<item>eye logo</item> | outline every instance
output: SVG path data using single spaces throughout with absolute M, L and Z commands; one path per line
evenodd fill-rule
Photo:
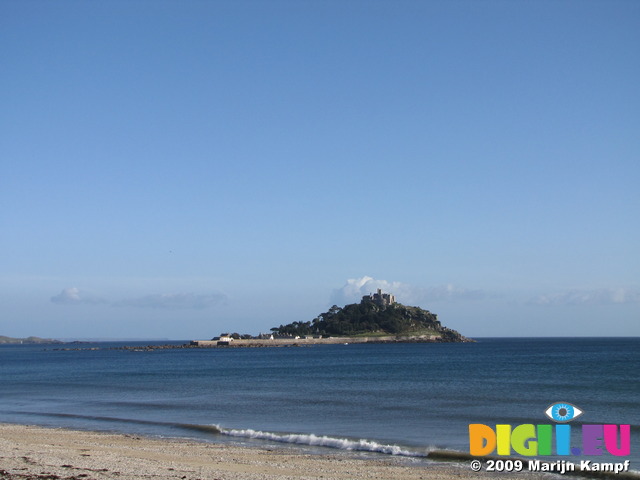
M 544 413 L 551 419 L 556 422 L 561 423 L 567 423 L 575 419 L 584 413 L 583 411 L 576 406 L 566 402 L 558 402 L 551 405 L 546 409 Z

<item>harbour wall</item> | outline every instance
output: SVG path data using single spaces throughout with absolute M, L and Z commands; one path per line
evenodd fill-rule
M 335 344 L 384 343 L 430 342 L 435 342 L 442 338 L 438 335 L 422 335 L 418 336 L 396 335 L 388 336 L 352 337 L 305 338 L 249 339 L 235 339 L 229 342 L 220 342 L 216 340 L 194 340 L 189 343 L 193 346 L 210 347 L 222 346 L 243 347 L 293 346 Z

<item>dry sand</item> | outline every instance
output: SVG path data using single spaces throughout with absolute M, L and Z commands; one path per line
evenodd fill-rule
M 306 453 L 294 448 L 280 448 L 276 449 L 241 447 L 175 439 L 162 439 L 120 434 L 80 431 L 8 424 L 0 424 L 0 479 L 83 480 L 115 479 L 122 480 L 216 480 L 294 480 L 317 479 L 327 480 L 358 479 L 403 480 L 452 479 L 483 479 L 492 478 L 530 480 L 550 477 L 520 473 L 500 476 L 472 472 L 468 465 L 438 463 L 408 466 L 402 459 L 380 455 L 380 459 L 358 458 L 340 453 L 319 455 Z

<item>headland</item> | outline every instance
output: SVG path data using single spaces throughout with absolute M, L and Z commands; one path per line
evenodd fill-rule
M 56 340 L 47 338 L 43 338 L 32 336 L 24 338 L 17 338 L 5 336 L 0 336 L 0 344 L 57 344 L 64 343 L 59 340 Z

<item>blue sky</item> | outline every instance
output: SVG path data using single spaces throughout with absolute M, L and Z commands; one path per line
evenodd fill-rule
M 15 336 L 206 339 L 225 331 L 256 333 L 285 322 L 310 320 L 333 304 L 351 303 L 378 287 L 394 292 L 401 302 L 430 309 L 447 325 L 471 336 L 640 335 L 640 56 L 640 2 L 624 1 L 139 1 L 5 1 L 0 4 L 1 117 L 0 121 L 0 334 Z

